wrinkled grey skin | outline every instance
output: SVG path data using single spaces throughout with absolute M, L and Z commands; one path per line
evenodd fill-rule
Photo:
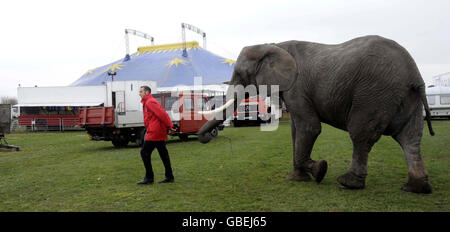
M 343 186 L 350 189 L 361 189 L 365 187 L 368 155 L 372 147 L 382 135 L 392 136 L 402 147 L 408 167 L 409 180 L 401 189 L 405 191 L 420 193 L 431 193 L 432 189 L 428 181 L 428 175 L 421 157 L 420 146 L 423 128 L 422 107 L 425 107 L 430 134 L 434 135 L 431 125 L 428 105 L 425 97 L 424 82 L 414 61 L 408 52 L 394 41 L 378 36 L 364 36 L 338 45 L 329 45 L 299 41 L 289 41 L 276 44 L 267 44 L 244 47 L 236 62 L 230 85 L 279 85 L 280 95 L 291 115 L 294 170 L 292 174 L 288 175 L 289 180 L 310 181 L 312 175 L 318 183 L 323 179 L 327 170 L 326 160 L 314 161 L 309 157 L 317 136 L 321 133 L 321 122 L 349 132 L 353 145 L 353 154 L 350 169 L 336 180 Z M 208 132 L 224 120 L 211 119 L 200 129 L 199 138 L 202 142 L 208 142 Z M 228 117 L 235 110 L 229 110 Z M 240 102 L 242 98 L 235 101 Z

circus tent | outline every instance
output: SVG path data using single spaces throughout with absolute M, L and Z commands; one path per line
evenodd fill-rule
M 143 47 L 139 47 L 136 53 L 114 62 L 94 69 L 89 70 L 77 80 L 70 85 L 73 86 L 81 86 L 104 85 L 109 81 L 146 80 L 156 81 L 158 88 L 162 87 L 193 86 L 195 77 L 201 77 L 201 81 L 203 85 L 212 85 L 220 86 L 231 79 L 234 66 L 234 61 L 217 55 L 200 47 L 197 41 L 190 42 L 174 44 L 156 45 Z

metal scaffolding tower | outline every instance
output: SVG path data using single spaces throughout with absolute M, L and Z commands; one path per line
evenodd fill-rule
M 203 39 L 203 48 L 206 49 L 206 33 L 204 32 L 200 29 L 192 25 L 185 23 L 181 23 L 182 30 L 182 34 L 183 52 L 183 56 L 186 57 L 187 57 L 186 44 L 186 39 L 185 30 L 186 28 L 201 35 L 202 35 Z

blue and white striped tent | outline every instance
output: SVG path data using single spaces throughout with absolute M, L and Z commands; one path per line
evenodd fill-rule
M 186 42 L 186 52 L 187 56 L 183 56 L 183 43 L 159 45 L 140 47 L 136 53 L 115 62 L 93 69 L 89 70 L 77 80 L 70 85 L 73 86 L 81 86 L 104 85 L 107 81 L 111 81 L 111 77 L 107 72 L 115 72 L 114 81 L 137 80 L 152 80 L 157 82 L 158 87 L 190 86 L 194 85 L 194 77 L 202 77 L 202 85 L 220 85 L 230 80 L 234 67 L 234 61 L 214 54 L 202 48 L 195 42 Z

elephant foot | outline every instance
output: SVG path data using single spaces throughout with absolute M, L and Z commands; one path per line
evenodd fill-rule
M 428 181 L 428 178 L 411 178 L 411 175 L 408 179 L 408 182 L 404 185 L 403 185 L 401 189 L 404 191 L 408 192 L 419 193 L 428 194 L 432 193 L 432 188 Z
M 287 179 L 289 180 L 302 181 L 306 182 L 311 181 L 311 178 L 309 174 L 304 172 L 296 171 L 295 171 L 292 173 L 287 175 L 286 178 Z
M 357 175 L 351 172 L 348 172 L 343 175 L 339 177 L 338 177 L 337 181 L 343 186 L 348 189 L 361 189 L 365 188 L 365 178 L 357 176 Z
M 315 162 L 312 167 L 311 172 L 311 173 L 315 179 L 316 182 L 319 183 L 323 180 L 327 171 L 327 163 L 325 160 L 322 160 Z

